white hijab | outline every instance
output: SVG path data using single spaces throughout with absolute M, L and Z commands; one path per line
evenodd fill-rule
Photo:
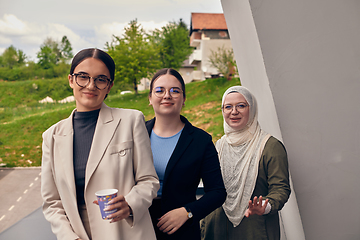
M 227 197 L 223 207 L 228 219 L 232 222 L 234 227 L 238 226 L 243 218 L 249 202 L 255 187 L 258 171 L 259 162 L 265 145 L 270 136 L 261 129 L 257 119 L 258 113 L 256 99 L 247 88 L 240 86 L 233 86 L 226 90 L 222 99 L 222 107 L 224 104 L 225 97 L 230 93 L 237 92 L 243 95 L 249 105 L 249 118 L 245 127 L 239 131 L 232 128 L 224 121 L 224 129 L 225 135 L 217 141 L 216 146 L 219 156 L 222 174 L 227 193 Z

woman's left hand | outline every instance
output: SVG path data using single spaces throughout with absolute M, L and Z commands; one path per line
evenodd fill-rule
M 264 203 L 263 205 L 262 199 L 263 201 L 262 196 L 259 197 L 259 201 L 256 196 L 255 196 L 252 202 L 250 199 L 249 203 L 249 207 L 246 211 L 244 215 L 247 217 L 248 217 L 251 215 L 257 214 L 258 215 L 263 215 L 265 211 L 265 209 L 267 205 L 269 200 L 267 198 Z
M 107 219 L 111 219 L 110 223 L 116 222 L 126 218 L 130 216 L 131 213 L 132 215 L 132 211 L 130 207 L 126 201 L 124 197 L 125 196 L 119 195 L 110 201 L 108 206 L 103 210 L 106 211 L 110 211 L 114 209 L 116 209 L 118 210 L 114 213 L 108 216 Z M 97 200 L 96 200 L 92 203 L 97 204 L 98 204 Z
M 178 208 L 170 211 L 163 215 L 159 220 L 157 227 L 159 227 L 159 230 L 170 235 L 171 234 L 175 233 L 188 219 L 188 214 L 185 208 L 183 206 L 182 208 Z

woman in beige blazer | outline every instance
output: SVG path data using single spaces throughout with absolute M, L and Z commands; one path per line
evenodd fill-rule
M 44 203 L 43 210 L 45 217 L 51 224 L 52 230 L 58 239 L 107 240 L 128 240 L 156 239 L 148 210 L 159 187 L 159 183 L 153 164 L 150 143 L 145 126 L 143 113 L 135 110 L 111 108 L 103 103 L 113 84 L 115 65 L 111 57 L 106 53 L 98 49 L 84 49 L 74 57 L 68 79 L 76 100 L 76 108 L 69 117 L 55 124 L 43 133 L 42 179 L 41 192 Z M 103 220 L 99 208 L 95 203 L 95 192 L 109 188 L 118 190 L 118 194 L 109 210 L 117 208 L 116 212 L 109 216 L 109 220 Z

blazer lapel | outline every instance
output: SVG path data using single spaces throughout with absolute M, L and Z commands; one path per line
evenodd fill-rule
M 153 119 L 146 121 L 146 122 L 145 124 L 148 132 L 149 138 L 151 135 L 151 133 L 155 123 L 156 118 L 153 118 Z
M 65 176 L 66 181 L 69 190 L 76 201 L 76 193 L 73 164 L 73 135 L 72 122 L 73 112 L 69 118 L 65 119 L 63 124 L 62 124 L 60 129 L 54 135 L 54 146 L 56 147 L 54 153 L 55 167 L 58 172 L 57 176 Z
M 100 111 L 99 116 L 95 130 L 93 139 L 86 168 L 85 181 L 85 192 L 87 187 L 87 186 L 91 177 L 96 169 L 102 158 L 107 148 L 109 143 L 112 138 L 119 123 L 121 119 L 119 115 L 115 120 L 113 115 L 113 111 L 107 106 L 103 103 Z

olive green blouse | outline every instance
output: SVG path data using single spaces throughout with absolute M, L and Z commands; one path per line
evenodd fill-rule
M 248 218 L 244 217 L 239 225 L 234 228 L 232 224 L 227 218 L 221 206 L 202 220 L 201 224 L 203 240 L 233 240 L 237 239 L 246 240 L 260 240 L 264 239 L 271 240 L 280 239 L 280 229 L 278 212 L 288 200 L 291 190 L 290 191 L 289 176 L 287 154 L 284 145 L 274 137 L 270 137 L 266 144 L 260 159 L 257 180 L 251 199 L 255 197 L 263 196 L 263 199 L 268 199 L 271 205 L 271 209 L 270 213 L 261 216 L 257 215 L 252 215 Z

